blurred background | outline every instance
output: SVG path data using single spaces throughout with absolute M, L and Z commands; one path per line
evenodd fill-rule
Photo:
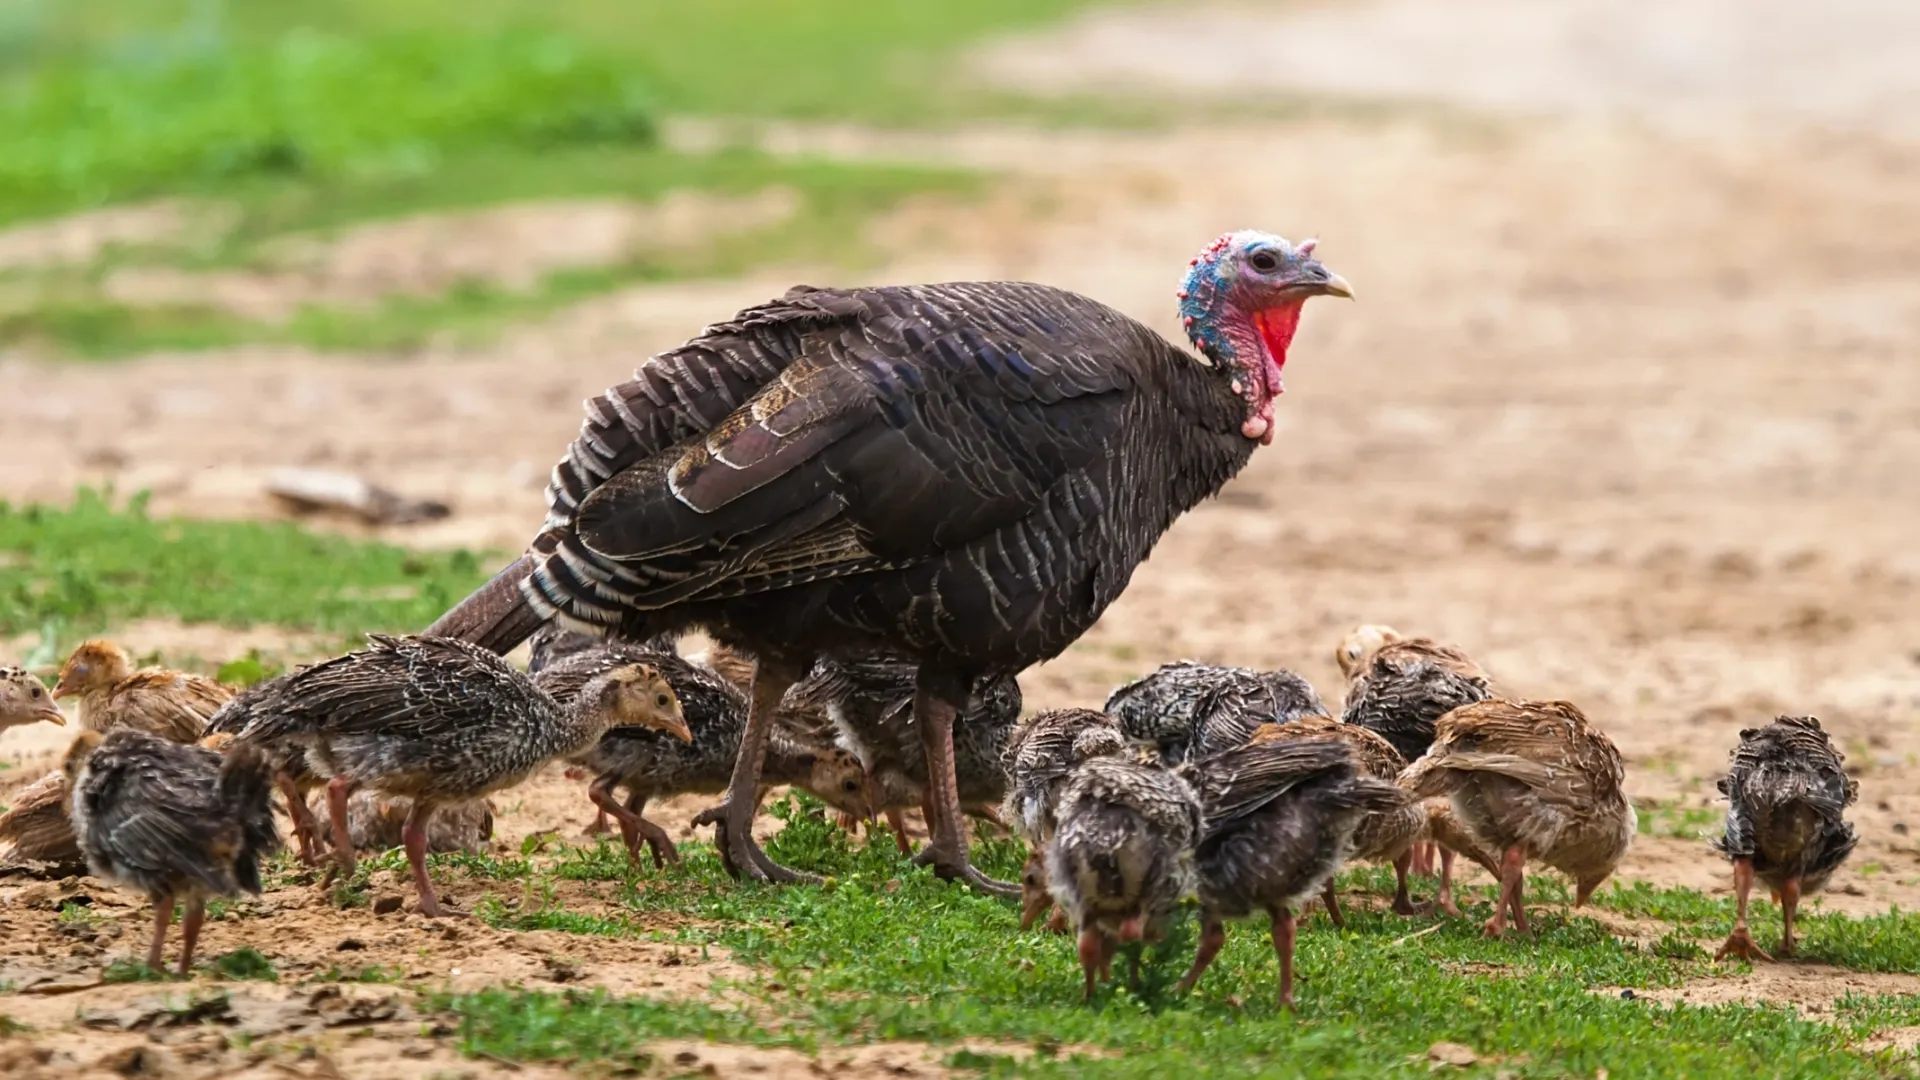
M 1575 699 L 1623 742 L 1647 832 L 1625 876 L 1722 889 L 1697 840 L 1736 730 L 1782 711 L 1822 715 L 1871 785 L 1857 866 L 1833 904 L 1920 901 L 1920 852 L 1904 839 L 1920 786 L 1920 11 L 1910 0 L 1492 0 L 1141 4 L 1082 0 L 561 0 L 506 2 L 8 0 L 0 19 L 0 657 L 49 657 L 80 633 L 107 629 L 146 653 L 211 666 L 250 654 L 267 667 L 334 647 L 358 630 L 420 626 L 524 541 L 541 517 L 544 476 L 579 423 L 579 403 L 658 350 L 790 285 L 1010 277 L 1086 291 L 1176 335 L 1172 292 L 1190 255 L 1227 228 L 1314 235 L 1360 301 L 1313 304 L 1293 356 L 1278 440 L 1221 499 L 1184 519 L 1093 634 L 1026 680 L 1034 706 L 1097 701 L 1113 683 L 1177 656 L 1296 668 L 1333 687 L 1332 642 L 1354 622 L 1381 621 L 1461 642 L 1518 692 Z

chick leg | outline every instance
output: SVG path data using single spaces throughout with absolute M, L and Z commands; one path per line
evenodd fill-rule
M 915 860 L 918 864 L 932 864 L 938 877 L 963 880 L 979 893 L 1010 898 L 1018 897 L 1018 886 L 989 878 L 971 866 L 955 770 L 952 725 L 969 697 L 973 678 L 955 671 L 923 665 L 918 673 L 914 702 L 915 717 L 920 727 L 928 772 L 929 806 L 938 817 L 929 822 L 932 834 L 927 846 Z
M 1412 898 L 1408 878 L 1412 857 L 1411 848 L 1391 861 L 1396 875 L 1396 887 L 1391 909 L 1397 914 L 1408 916 L 1422 914 L 1431 909 L 1432 905 L 1424 902 L 1416 903 Z M 1443 850 L 1441 854 L 1442 877 L 1443 886 L 1450 867 L 1451 855 Z
M 173 893 L 169 892 L 157 896 L 154 901 L 155 920 L 146 965 L 150 971 L 157 972 L 162 971 L 163 946 L 174 914 L 175 900 Z
M 191 962 L 205 915 L 205 899 L 196 893 L 186 901 L 182 922 L 182 951 L 179 963 L 179 974 L 184 977 L 191 974 Z
M 1083 968 L 1084 980 L 1084 991 L 1083 1000 L 1091 1001 L 1095 991 L 1099 972 L 1105 951 L 1102 936 L 1097 929 L 1090 925 L 1081 930 L 1078 943 L 1078 955 Z
M 1413 846 L 1411 871 L 1422 876 L 1431 876 L 1433 872 L 1433 852 L 1435 845 L 1427 841 L 1419 841 Z
M 327 796 L 337 865 L 346 878 L 352 878 L 357 865 L 350 837 L 348 804 L 356 783 L 348 777 L 336 776 L 327 784 Z
M 1505 934 L 1508 914 L 1510 910 L 1514 913 L 1514 921 L 1517 929 L 1524 933 L 1528 932 L 1521 900 L 1521 892 L 1524 879 L 1524 849 L 1515 846 L 1506 852 L 1501 864 L 1501 887 L 1492 918 L 1484 926 L 1485 936 L 1500 937 Z
M 1274 948 L 1279 961 L 1280 977 L 1278 1001 L 1281 1008 L 1291 1010 L 1294 1006 L 1293 983 L 1294 958 L 1297 927 L 1295 917 L 1289 908 L 1282 906 L 1271 910 L 1271 935 Z
M 1452 876 L 1455 854 L 1450 848 L 1436 845 L 1438 849 L 1440 865 L 1439 885 L 1435 903 L 1440 910 L 1450 916 L 1458 918 L 1463 916 L 1454 899 L 1452 887 Z
M 759 780 L 775 714 L 785 693 L 804 671 L 759 658 L 754 669 L 749 716 L 724 802 L 704 811 L 693 820 L 695 825 L 713 824 L 716 828 L 716 844 L 727 872 L 736 877 L 744 876 L 775 883 L 818 883 L 818 876 L 798 872 L 774 863 L 755 842 L 751 830 L 760 795 Z
M 888 826 L 894 837 L 900 855 L 911 855 L 913 852 L 903 811 L 896 807 L 887 809 L 884 813 Z
M 1210 913 L 1203 913 L 1201 935 L 1193 962 L 1176 987 L 1177 993 L 1187 993 L 1192 991 L 1205 971 L 1213 961 L 1224 944 L 1224 922 Z
M 285 771 L 276 773 L 276 780 L 286 802 L 288 815 L 293 827 L 300 860 L 309 866 L 318 865 L 318 825 L 300 790 L 299 786 Z
M 431 918 L 465 914 L 440 906 L 426 866 L 428 844 L 427 825 L 436 807 L 424 800 L 415 800 L 403 825 L 402 832 L 403 845 L 412 871 L 419 898 L 419 908 L 421 913 Z
M 1780 891 L 1783 920 L 1783 937 L 1779 952 L 1784 957 L 1793 955 L 1795 950 L 1794 935 L 1794 922 L 1801 890 L 1801 883 L 1797 876 L 1784 882 Z
M 1736 920 L 1731 934 L 1716 954 L 1716 960 L 1732 956 L 1751 962 L 1756 959 L 1771 960 L 1770 956 L 1758 948 L 1751 936 L 1748 924 L 1749 895 L 1754 877 L 1751 859 L 1741 858 L 1734 861 L 1734 881 L 1736 896 Z
M 1330 920 L 1336 928 L 1344 928 L 1344 918 L 1340 908 L 1338 893 L 1334 879 L 1330 877 L 1325 884 L 1323 890 L 1323 902 Z

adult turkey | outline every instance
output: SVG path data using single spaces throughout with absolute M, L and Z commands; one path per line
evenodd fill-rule
M 428 630 L 505 652 L 547 622 L 636 640 L 693 627 L 756 658 L 749 723 L 725 802 L 707 813 L 729 870 L 773 881 L 803 878 L 769 860 L 749 835 L 762 749 L 780 697 L 820 657 L 893 653 L 918 663 L 914 704 L 934 789 L 932 839 L 920 858 L 987 891 L 1012 892 L 970 867 L 953 775 L 951 727 L 980 674 L 1017 671 L 1058 654 L 1094 623 L 1175 518 L 1221 488 L 1272 435 L 1286 353 L 1307 298 L 1353 293 L 1311 255 L 1315 244 L 1244 230 L 1219 237 L 1193 260 L 1179 298 L 1197 358 L 1112 308 L 1071 292 L 1033 283 L 983 282 L 845 289 L 795 288 L 647 361 L 631 380 L 587 401 L 584 429 L 551 476 L 548 520 L 523 555 Z

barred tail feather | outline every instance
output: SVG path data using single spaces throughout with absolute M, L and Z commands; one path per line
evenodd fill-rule
M 536 567 L 536 556 L 529 554 L 517 559 L 425 630 L 422 634 L 464 640 L 501 654 L 508 652 L 534 633 L 550 617 L 533 608 L 523 590 L 523 584 Z

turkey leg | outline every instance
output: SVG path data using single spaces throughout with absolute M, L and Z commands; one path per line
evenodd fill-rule
M 428 843 L 427 826 L 435 807 L 423 800 L 415 799 L 402 828 L 403 845 L 412 870 L 419 898 L 419 911 L 428 917 L 437 918 L 450 915 L 463 916 L 464 912 L 441 907 L 426 867 Z
M 1798 876 L 1786 879 L 1780 890 L 1780 898 L 1783 920 L 1783 936 L 1779 951 L 1781 956 L 1792 956 L 1795 950 L 1794 935 L 1794 922 L 1801 889 Z
M 610 816 L 617 822 L 631 862 L 637 867 L 639 863 L 639 844 L 643 839 L 649 847 L 656 869 L 661 869 L 670 862 L 678 864 L 679 856 L 665 830 L 643 818 L 633 804 L 641 801 L 637 795 L 631 798 L 626 806 L 619 805 L 612 792 L 620 780 L 615 774 L 606 774 L 596 779 L 589 788 L 589 796 L 604 817 Z
M 775 712 L 786 692 L 806 668 L 796 669 L 761 658 L 757 660 L 754 671 L 749 716 L 726 796 L 721 804 L 704 811 L 693 820 L 695 825 L 713 824 L 716 828 L 716 843 L 724 866 L 733 877 L 748 876 L 773 883 L 814 883 L 820 880 L 817 876 L 801 873 L 774 863 L 760 848 L 752 836 L 751 827 L 759 799 L 759 780 Z
M 1716 954 L 1716 960 L 1732 956 L 1751 962 L 1758 959 L 1771 961 L 1772 957 L 1762 951 L 1752 939 L 1748 924 L 1749 894 L 1753 883 L 1754 873 L 1751 858 L 1739 858 L 1734 863 L 1734 881 L 1737 907 L 1735 924 L 1729 937 Z
M 146 965 L 150 971 L 157 973 L 162 971 L 163 946 L 172 920 L 175 907 L 175 898 L 173 893 L 167 891 L 154 899 L 155 921 Z
M 182 951 L 177 972 L 183 977 L 191 975 L 191 961 L 205 917 L 205 898 L 195 891 L 186 902 L 182 922 Z
M 929 821 L 931 836 L 927 846 L 915 859 L 916 864 L 931 864 L 939 877 L 963 880 L 977 891 L 990 895 L 1011 898 L 1019 896 L 1018 886 L 986 877 L 969 864 L 966 835 L 955 770 L 952 725 L 969 696 L 973 679 L 952 671 L 923 665 L 918 672 L 914 702 L 915 718 L 920 727 L 928 770 L 927 808 L 935 812 L 935 820 Z
M 1203 913 L 1201 934 L 1195 957 L 1189 969 L 1176 987 L 1176 993 L 1187 993 L 1192 991 L 1223 945 L 1225 940 L 1224 923 L 1214 915 Z

